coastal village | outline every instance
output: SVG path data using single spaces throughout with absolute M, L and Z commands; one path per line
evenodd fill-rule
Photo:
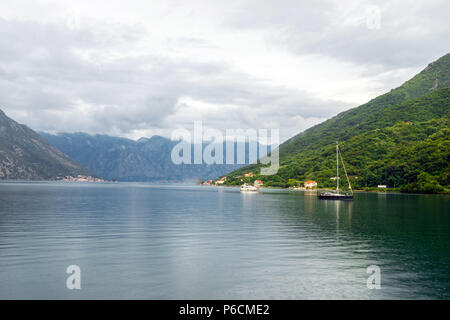
M 291 188 L 291 189 L 304 190 L 317 188 L 317 182 L 313 180 L 308 180 L 301 183 L 304 185 L 299 185 Z M 215 185 L 216 186 L 220 186 L 226 184 L 227 178 L 228 177 L 224 176 L 216 180 L 207 180 L 203 182 L 202 181 L 202 185 L 209 186 Z M 247 178 L 252 178 L 256 175 L 252 172 L 247 172 L 249 173 L 244 173 L 241 177 L 240 182 L 248 181 L 249 179 Z M 259 179 L 255 179 L 252 184 L 256 187 L 261 187 L 264 185 L 263 181 Z
M 60 181 L 69 182 L 106 182 L 106 180 L 99 178 L 91 176 L 79 175 L 75 176 L 67 176 L 61 179 Z
M 303 190 L 320 189 L 317 181 L 313 180 L 308 180 L 304 181 L 294 181 L 292 186 L 291 186 L 286 189 L 295 190 Z M 263 187 L 264 184 L 262 180 L 258 179 L 251 180 L 256 175 L 252 172 L 247 172 L 240 176 L 238 176 L 239 182 L 244 183 L 249 183 L 253 185 L 258 188 Z M 223 176 L 215 180 L 210 179 L 199 183 L 205 186 L 222 186 L 225 185 L 232 186 L 236 185 L 232 183 L 227 183 L 227 176 Z M 386 190 L 390 188 L 388 185 L 378 185 L 375 189 L 382 190 Z M 348 177 L 355 180 L 359 177 L 355 176 L 350 176 Z M 330 177 L 330 180 L 336 181 L 337 177 Z

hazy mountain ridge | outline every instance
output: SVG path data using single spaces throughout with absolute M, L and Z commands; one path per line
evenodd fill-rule
M 0 110 L 0 179 L 7 180 L 37 180 L 58 179 L 65 176 L 84 175 L 91 175 L 91 173 L 52 145 L 38 134 L 26 126 L 18 123 L 7 116 L 4 112 Z
M 172 162 L 171 155 L 173 147 L 180 142 L 157 136 L 149 138 L 142 138 L 137 141 L 104 135 L 91 135 L 84 133 L 62 133 L 56 134 L 41 133 L 41 135 L 54 145 L 93 172 L 104 178 L 122 181 L 187 181 L 213 179 L 226 174 L 241 167 L 245 164 L 185 164 L 177 165 Z M 248 162 L 248 146 L 246 145 L 246 165 Z M 193 163 L 193 150 L 192 152 L 192 163 Z M 224 147 L 224 156 L 226 152 Z

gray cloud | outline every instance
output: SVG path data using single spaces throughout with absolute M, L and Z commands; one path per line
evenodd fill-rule
M 0 20 L 0 47 L 9 49 L 0 51 L 0 105 L 15 117 L 38 130 L 57 131 L 83 131 L 125 135 L 137 129 L 173 129 L 173 123 L 168 123 L 167 117 L 173 113 L 178 99 L 184 96 L 191 96 L 207 103 L 245 105 L 233 115 L 218 113 L 203 119 L 211 126 L 223 127 L 255 127 L 255 118 L 269 116 L 281 124 L 288 117 L 299 114 L 306 118 L 311 117 L 323 118 L 336 112 L 328 108 L 329 104 L 340 104 L 335 101 L 316 101 L 305 92 L 262 84 L 245 74 L 229 70 L 226 64 L 218 64 L 187 61 L 175 61 L 169 58 L 155 55 L 148 55 L 119 59 L 106 64 L 97 64 L 84 60 L 74 52 L 80 49 L 107 50 L 109 40 L 97 40 L 97 35 L 88 31 L 75 31 L 56 25 L 43 25 L 36 23 Z M 118 38 L 125 45 L 133 45 L 137 38 Z M 298 128 L 291 128 L 289 134 L 295 133 Z M 145 34 L 144 30 L 138 29 L 137 34 Z M 88 111 L 83 114 L 83 103 Z
M 207 37 L 201 32 L 190 35 L 159 35 L 163 31 L 141 23 L 115 23 L 104 20 L 85 19 L 81 28 L 70 28 L 63 23 L 0 18 L 0 107 L 13 117 L 37 130 L 100 133 L 128 136 L 159 134 L 170 136 L 171 130 L 181 126 L 190 126 L 194 120 L 203 120 L 206 126 L 220 128 L 257 128 L 280 127 L 283 140 L 355 104 L 344 99 L 320 96 L 321 82 L 315 84 L 316 94 L 309 90 L 263 79 L 238 68 L 226 57 L 217 57 L 213 54 L 222 50 L 213 39 Z M 316 55 L 349 62 L 358 67 L 360 80 L 372 83 L 366 87 L 370 94 L 380 93 L 406 80 L 402 69 L 417 69 L 445 53 L 448 34 L 448 10 L 443 9 L 448 3 L 438 1 L 429 5 L 406 6 L 402 4 L 381 6 L 382 17 L 380 30 L 370 30 L 357 18 L 366 3 L 341 8 L 340 2 L 320 1 L 312 3 L 292 2 L 240 1 L 223 7 L 217 25 L 232 34 L 255 32 L 261 35 L 268 47 L 297 56 Z M 306 79 L 312 75 L 307 73 L 301 76 Z M 393 71 L 388 76 L 384 74 L 387 70 Z
M 412 2 L 408 1 L 364 1 L 348 2 L 325 0 L 311 2 L 301 1 L 281 1 L 276 5 L 272 2 L 247 1 L 242 4 L 241 12 L 252 12 L 252 19 L 248 19 L 244 14 L 238 14 L 226 21 L 226 26 L 238 29 L 262 29 L 266 31 L 267 41 L 273 45 L 280 45 L 300 55 L 309 54 L 318 54 L 367 65 L 374 64 L 389 69 L 421 66 L 440 57 L 448 52 L 449 48 L 447 39 L 450 32 L 450 3 L 445 0 L 417 1 Z M 366 25 L 373 7 L 380 9 L 380 28 L 371 29 Z

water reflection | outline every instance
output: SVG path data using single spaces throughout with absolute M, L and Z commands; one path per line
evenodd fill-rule
M 0 298 L 223 298 L 279 298 L 450 298 L 450 281 L 448 276 L 450 228 L 447 197 L 356 193 L 354 202 L 318 200 L 315 193 L 291 192 L 264 190 L 260 193 L 240 193 L 239 189 L 173 186 L 159 186 L 143 184 L 83 185 L 77 184 L 0 184 Z M 80 265 L 83 272 L 84 289 L 77 293 L 65 289 L 65 268 L 72 263 Z M 366 285 L 366 267 L 372 264 L 380 265 L 382 272 L 383 290 L 367 290 Z

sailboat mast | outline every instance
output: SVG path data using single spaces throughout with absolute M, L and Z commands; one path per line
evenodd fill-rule
M 337 173 L 336 179 L 337 183 L 337 188 L 336 190 L 338 193 L 339 189 L 339 160 L 338 155 L 339 151 L 338 146 L 338 142 L 336 142 L 336 159 L 337 165 L 336 163 Z

